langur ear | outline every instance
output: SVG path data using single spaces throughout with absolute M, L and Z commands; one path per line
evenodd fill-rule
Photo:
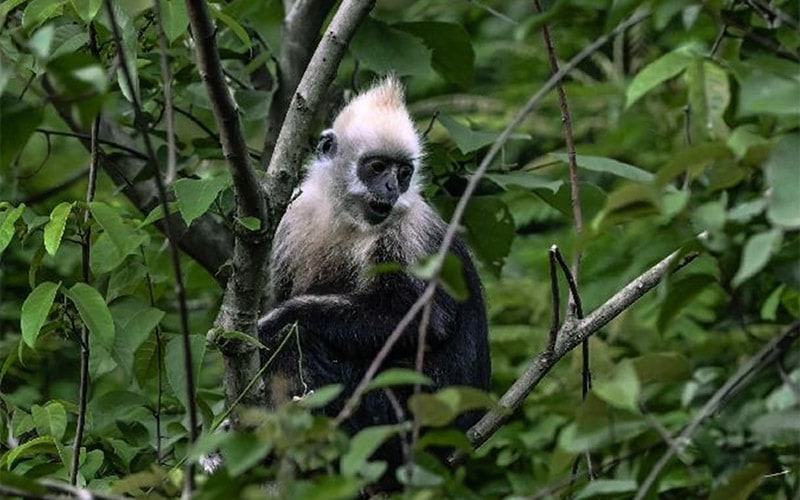
M 319 157 L 331 158 L 336 155 L 337 147 L 337 138 L 333 129 L 328 129 L 323 132 L 317 145 L 317 153 Z

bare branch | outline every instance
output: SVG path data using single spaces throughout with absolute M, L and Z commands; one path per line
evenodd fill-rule
M 271 221 L 275 224 L 280 220 L 290 200 L 293 189 L 297 185 L 306 151 L 306 142 L 310 133 L 315 110 L 319 108 L 326 91 L 333 81 L 340 62 L 357 27 L 363 21 L 374 6 L 376 0 L 343 0 L 312 57 L 292 99 L 267 170 L 266 189 L 268 198 Z
M 559 331 L 557 343 L 552 353 L 545 351 L 536 356 L 526 370 L 512 385 L 501 398 L 499 402 L 501 409 L 490 411 L 468 431 L 467 436 L 475 447 L 481 446 L 508 418 L 511 413 L 519 407 L 527 396 L 561 358 L 603 327 L 659 283 L 670 271 L 679 269 L 695 258 L 696 254 L 689 255 L 679 262 L 681 251 L 675 251 L 628 284 L 602 305 L 582 320 L 567 320 Z
M 707 418 L 713 415 L 724 401 L 744 385 L 747 380 L 777 359 L 787 350 L 800 335 L 800 322 L 795 322 L 782 333 L 769 342 L 736 371 L 737 372 L 722 385 L 706 403 L 691 422 L 673 441 L 679 446 L 685 445 L 695 432 Z M 634 500 L 640 500 L 645 498 L 657 479 L 661 472 L 678 450 L 670 445 L 659 461 L 655 464 L 637 492 Z
M 299 0 L 294 2 L 284 2 L 286 14 L 283 23 L 283 33 L 280 53 L 278 59 L 278 85 L 272 101 L 267 122 L 267 129 L 262 158 L 262 168 L 266 170 L 273 153 L 279 133 L 294 93 L 308 65 L 318 41 L 320 30 L 325 19 L 335 3 L 333 0 Z

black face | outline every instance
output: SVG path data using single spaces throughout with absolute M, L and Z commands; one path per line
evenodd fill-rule
M 357 168 L 357 175 L 359 179 L 368 188 L 368 195 L 365 200 L 365 214 L 368 221 L 373 224 L 378 224 L 384 221 L 390 214 L 399 196 L 407 191 L 413 172 L 413 164 L 409 158 L 400 158 L 387 155 L 372 155 L 363 157 L 359 162 Z

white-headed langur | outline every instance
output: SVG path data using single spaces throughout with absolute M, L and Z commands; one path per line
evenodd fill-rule
M 297 196 L 289 206 L 277 229 L 270 267 L 273 310 L 259 321 L 259 339 L 271 349 L 261 358 L 264 363 L 285 336 L 285 328 L 298 322 L 299 342 L 289 341 L 265 376 L 271 405 L 276 405 L 307 390 L 338 383 L 345 387 L 340 396 L 322 410 L 327 415 L 336 416 L 397 324 L 421 294 L 427 284 L 404 269 L 439 250 L 447 225 L 421 196 L 423 144 L 405 106 L 403 85 L 391 75 L 351 100 L 339 113 L 331 129 L 324 132 Z M 440 288 L 433 298 L 427 333 L 423 372 L 434 382 L 433 390 L 459 384 L 489 390 L 491 372 L 485 305 L 479 276 L 464 241 L 457 236 L 449 251 L 461 260 L 469 296 L 465 301 L 456 300 Z M 351 434 L 367 426 L 397 423 L 397 410 L 383 391 L 368 392 L 355 412 L 342 426 Z M 414 369 L 421 318 L 419 314 L 404 332 L 381 367 Z M 403 461 L 399 439 L 380 448 L 373 458 L 388 461 L 391 468 Z M 476 414 L 462 415 L 454 424 L 463 431 L 475 422 Z M 403 271 L 386 273 L 374 272 L 375 267 L 387 263 L 399 263 Z M 409 419 L 405 403 L 412 389 L 393 389 Z

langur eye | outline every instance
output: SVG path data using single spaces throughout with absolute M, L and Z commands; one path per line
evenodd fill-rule
M 387 167 L 385 162 L 379 159 L 372 159 L 366 164 L 374 173 L 379 174 L 385 171 Z
M 399 167 L 398 172 L 398 180 L 402 183 L 407 182 L 410 178 L 413 172 L 412 168 L 406 165 L 404 165 Z

